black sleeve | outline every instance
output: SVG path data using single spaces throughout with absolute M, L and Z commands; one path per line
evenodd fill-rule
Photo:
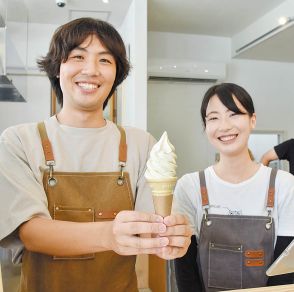
M 197 259 L 197 242 L 194 234 L 191 238 L 191 243 L 186 254 L 181 258 L 175 259 L 175 272 L 178 290 L 180 292 L 199 292 L 203 291 L 202 289 L 201 278 L 198 270 Z
M 277 155 L 280 160 L 287 160 L 289 161 L 291 157 L 294 154 L 292 154 L 294 151 L 294 139 L 289 139 L 282 143 L 275 146 L 274 149 Z
M 289 284 L 293 284 L 294 282 L 294 273 L 290 273 L 286 274 L 269 277 L 268 284 L 266 285 L 271 286 L 282 285 Z M 294 237 L 284 236 L 278 236 L 275 248 L 274 255 L 274 260 L 278 258 L 280 254 L 284 251 L 294 238 Z

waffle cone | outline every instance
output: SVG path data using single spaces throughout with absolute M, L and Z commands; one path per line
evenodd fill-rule
M 177 179 L 178 178 L 168 178 L 166 179 L 147 179 L 147 181 L 152 191 L 153 203 L 154 203 L 155 213 L 164 217 L 165 217 L 171 214 L 172 203 L 173 197 L 173 192 Z

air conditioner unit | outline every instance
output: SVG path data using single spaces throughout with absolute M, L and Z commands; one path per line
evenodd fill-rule
M 206 62 L 198 62 L 190 60 L 170 59 L 152 59 L 152 58 L 148 60 L 148 80 L 174 81 L 183 82 L 213 83 L 224 80 L 226 76 L 226 63 Z

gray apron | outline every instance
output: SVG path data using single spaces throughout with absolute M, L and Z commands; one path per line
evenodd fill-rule
M 275 234 L 274 222 L 272 216 L 274 205 L 275 184 L 276 170 L 271 171 L 268 193 L 266 208 L 268 216 L 219 215 L 215 214 L 209 214 L 209 202 L 204 171 L 199 172 L 203 212 L 204 214 L 201 224 L 200 234 L 198 248 L 198 261 L 200 265 L 205 291 L 209 292 L 247 288 L 266 286 L 267 281 L 266 270 L 272 262 L 273 258 Z

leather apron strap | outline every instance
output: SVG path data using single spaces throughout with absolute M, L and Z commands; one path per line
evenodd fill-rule
M 52 147 L 47 134 L 46 128 L 44 122 L 41 122 L 37 124 L 41 140 L 43 150 L 46 162 L 47 166 L 49 161 L 54 161 L 54 157 Z M 127 159 L 127 151 L 126 136 L 125 131 L 121 126 L 117 125 L 118 128 L 120 132 L 119 156 L 119 162 L 120 162 L 124 163 L 124 167 L 125 166 Z
M 44 122 L 38 123 L 38 128 L 41 139 L 42 146 L 46 162 L 46 165 L 48 165 L 48 162 L 53 161 L 54 161 L 54 157 L 51 144 L 48 138 L 47 133 Z
M 274 208 L 275 188 L 275 182 L 277 173 L 277 169 L 271 169 L 271 171 L 269 185 L 267 196 L 267 203 L 266 207 L 269 208 L 273 209 Z M 201 191 L 202 207 L 206 207 L 209 206 L 209 200 L 206 183 L 205 174 L 204 170 L 200 170 L 202 171 L 199 171 L 200 191 Z
M 268 192 L 267 205 L 268 208 L 274 208 L 275 194 L 275 181 L 277 173 L 277 169 L 271 169 L 270 179 Z

